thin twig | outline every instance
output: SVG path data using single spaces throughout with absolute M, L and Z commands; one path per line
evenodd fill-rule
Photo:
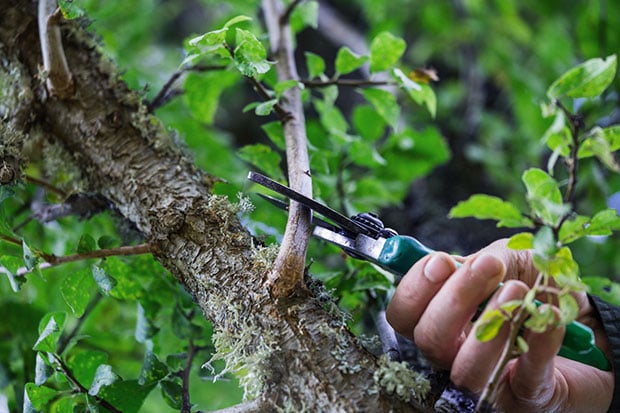
M 282 14 L 280 17 L 279 22 L 281 26 L 287 25 L 294 10 L 303 0 L 295 0 L 290 3 L 286 9 Z
M 258 80 L 252 77 L 246 77 L 251 84 L 259 95 L 266 101 L 272 99 L 267 90 Z M 273 107 L 276 113 L 280 117 L 281 122 L 286 123 L 292 116 L 292 114 L 284 109 L 278 102 Z
M 224 70 L 228 66 L 218 65 L 195 65 L 191 66 L 185 67 L 174 72 L 162 87 L 158 93 L 150 102 L 146 103 L 147 110 L 150 114 L 156 109 L 164 105 L 168 100 L 172 86 L 181 76 L 187 72 L 200 72 L 220 70 Z
M 288 221 L 279 252 L 268 278 L 272 295 L 276 297 L 289 296 L 302 286 L 306 252 L 311 232 L 311 213 L 309 209 L 297 202 L 291 202 L 289 208 Z M 292 189 L 308 197 L 312 197 L 312 181 L 311 181 L 304 112 L 299 88 L 290 88 L 283 93 L 281 101 L 282 107 L 291 116 L 282 120 L 286 145 L 286 162 L 288 171 L 289 185 Z M 274 57 L 278 81 L 298 80 L 299 78 L 294 56 L 293 35 L 289 24 L 281 24 L 284 6 L 280 0 L 263 0 L 262 6 L 270 39 L 271 52 Z
M 102 295 L 98 292 L 88 304 L 84 310 L 83 314 L 78 319 L 77 323 L 69 333 L 61 337 L 58 343 L 57 352 L 58 354 L 62 355 L 70 341 L 75 337 L 81 328 L 83 324 L 92 311 L 96 306 L 102 298 Z
M 565 196 L 565 202 L 569 203 L 573 203 L 574 194 L 577 183 L 578 155 L 579 145 L 580 147 L 579 136 L 580 131 L 583 126 L 583 119 L 580 115 L 571 113 L 558 99 L 556 103 L 568 119 L 571 133 L 572 142 L 570 148 L 570 154 L 567 160 L 569 172 L 569 182 Z
M 123 246 L 115 248 L 97 250 L 84 253 L 72 254 L 73 255 L 59 256 L 42 254 L 42 256 L 50 266 L 54 266 L 67 263 L 72 262 L 90 259 L 103 258 L 113 256 L 125 256 L 146 254 L 152 252 L 152 247 L 150 243 L 146 243 L 133 246 Z
M 67 62 L 62 43 L 61 35 L 59 24 L 62 18 L 62 14 L 60 10 L 57 6 L 57 0 L 39 0 L 38 21 L 41 48 L 44 69 L 47 73 L 47 78 L 46 82 L 47 88 L 51 95 L 55 95 L 61 99 L 68 99 L 74 94 L 74 81 Z
M 182 382 L 182 402 L 181 413 L 191 413 L 191 406 L 189 389 L 190 381 L 190 372 L 194 357 L 197 351 L 192 338 L 190 338 L 189 341 L 186 363 L 183 370 L 179 374 L 181 378 Z
M 305 87 L 314 88 L 319 88 L 326 87 L 334 85 L 349 87 L 383 86 L 392 85 L 395 83 L 385 80 L 356 79 L 342 79 L 334 78 L 327 80 L 301 80 L 301 82 Z
M 60 356 L 52 353 L 52 355 L 58 364 L 61 371 L 65 376 L 77 389 L 81 393 L 85 394 L 89 394 L 89 390 L 82 384 L 79 381 L 73 374 L 69 367 L 64 363 Z M 97 395 L 91 395 L 101 406 L 113 413 L 123 413 L 119 410 L 109 402 L 101 397 Z
M 152 245 L 147 243 L 134 246 L 124 246 L 116 248 L 104 249 L 83 253 L 74 254 L 65 256 L 57 256 L 39 251 L 35 253 L 46 261 L 38 265 L 38 269 L 42 270 L 63 264 L 90 259 L 104 258 L 114 256 L 125 256 L 146 254 L 152 252 Z M 15 276 L 24 276 L 32 271 L 31 269 L 25 267 L 17 269 Z M 22 241 L 17 240 L 0 234 L 0 239 L 13 243 L 22 246 Z
M 0 235 L 0 240 L 16 245 L 21 246 L 23 245 L 23 241 L 13 237 L 7 235 L 1 234 Z
M 69 195 L 65 191 L 44 180 L 29 175 L 25 175 L 25 181 L 39 186 L 50 192 L 54 193 L 63 198 L 65 198 Z
M 521 333 L 523 325 L 529 316 L 526 306 L 522 303 L 517 312 L 512 318 L 509 323 L 510 331 L 500 358 L 495 365 L 490 377 L 479 399 L 475 411 L 478 413 L 485 413 L 490 412 L 492 407 L 496 400 L 498 390 L 505 368 L 509 361 L 515 357 L 517 345 L 517 336 Z M 545 280 L 543 274 L 539 272 L 532 289 L 537 289 L 542 285 Z

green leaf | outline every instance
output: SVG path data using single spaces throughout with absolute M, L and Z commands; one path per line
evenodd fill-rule
M 62 312 L 49 312 L 41 320 L 39 326 L 39 336 L 33 347 L 33 350 L 38 351 L 54 353 L 56 350 L 56 346 L 62 332 L 66 318 L 66 313 Z
M 586 234 L 592 236 L 611 235 L 613 230 L 620 230 L 620 218 L 613 207 L 597 212 L 585 229 Z
M 36 266 L 39 260 L 37 256 L 33 253 L 25 241 L 22 241 L 23 258 L 26 267 L 29 271 L 33 270 Z
M 385 90 L 373 88 L 362 89 L 362 93 L 377 111 L 382 118 L 386 121 L 388 125 L 395 129 L 398 123 L 400 115 L 400 108 L 393 94 Z
M 404 195 L 401 191 L 406 191 L 413 179 L 427 174 L 434 168 L 450 159 L 450 151 L 448 145 L 443 137 L 437 129 L 429 127 L 421 130 L 414 130 L 407 128 L 401 132 L 391 135 L 386 143 L 380 150 L 381 155 L 386 159 L 387 163 L 375 172 L 375 176 L 380 178 L 380 185 L 398 199 L 394 202 L 401 202 Z M 404 186 L 397 185 L 398 182 L 404 183 Z
M 528 319 L 524 324 L 525 327 L 536 333 L 540 333 L 545 332 L 548 328 L 548 326 L 556 323 L 556 315 L 551 306 L 547 305 L 544 305 L 539 307 L 532 313 Z
M 50 388 L 46 386 L 38 386 L 33 383 L 27 383 L 25 387 L 26 393 L 30 402 L 34 408 L 38 411 L 43 411 L 47 405 L 49 401 L 50 401 L 57 396 L 57 390 Z
M 140 375 L 138 380 L 138 384 L 143 385 L 152 385 L 157 383 L 169 373 L 169 371 L 165 363 L 161 362 L 156 355 L 151 351 L 146 351 L 145 358 L 142 367 Z
M 482 342 L 488 342 L 497 336 L 505 321 L 505 317 L 501 311 L 497 309 L 485 311 L 481 317 L 476 323 L 475 335 L 478 340 Z
M 102 388 L 110 385 L 120 378 L 112 371 L 112 366 L 105 364 L 100 364 L 97 368 L 90 387 L 89 388 L 88 394 L 92 396 L 98 395 Z
M 109 257 L 104 261 L 102 262 L 101 267 L 106 274 L 113 274 L 113 278 L 115 282 L 112 289 L 109 291 L 109 295 L 120 300 L 134 301 L 140 298 L 145 294 L 144 289 L 130 266 L 117 257 Z
M 254 144 L 252 145 L 247 145 L 241 148 L 238 152 L 240 158 L 258 168 L 274 179 L 279 179 L 283 176 L 280 167 L 281 157 L 278 153 L 273 151 L 269 146 L 262 144 Z
M 533 241 L 533 248 L 536 255 L 546 259 L 552 257 L 557 252 L 558 248 L 557 248 L 552 229 L 548 227 L 542 227 L 535 235 Z
M 99 396 L 110 403 L 123 413 L 138 413 L 143 405 L 145 399 L 155 386 L 153 385 L 147 385 L 143 386 L 139 384 L 137 380 L 118 380 L 100 389 Z
M 321 124 L 331 135 L 335 135 L 335 137 L 344 138 L 345 141 L 350 140 L 345 136 L 349 126 L 345 118 L 339 109 L 332 105 L 327 105 L 324 101 L 318 100 L 313 100 L 314 106 L 320 117 Z
M 73 0 L 59 0 L 58 5 L 60 8 L 64 18 L 68 20 L 79 18 L 85 15 L 85 12 L 77 5 L 77 1 Z
M 342 46 L 338 51 L 335 62 L 335 69 L 338 74 L 347 74 L 354 71 L 360 67 L 368 60 L 368 56 L 362 56 L 354 52 L 346 46 Z
M 91 270 L 93 278 L 100 290 L 104 295 L 110 295 L 111 291 L 117 283 L 115 279 L 107 274 L 105 270 L 98 265 L 92 265 Z
M 7 277 L 13 291 L 18 292 L 23 284 L 27 281 L 26 277 L 22 275 L 17 275 L 17 271 L 23 263 L 23 258 L 0 254 L 0 273 L 4 273 Z
M 240 77 L 237 73 L 226 71 L 212 71 L 201 73 L 191 73 L 187 74 L 184 84 L 184 99 L 193 117 L 199 121 L 209 125 L 213 123 L 219 104 L 219 100 L 222 93 L 228 88 L 237 83 Z
M 234 17 L 229 20 L 224 24 L 223 28 L 227 29 L 234 25 L 242 22 L 251 21 L 252 19 L 251 17 L 243 15 L 239 15 L 239 16 Z
M 618 127 L 603 129 L 599 127 L 595 127 L 590 132 L 583 142 L 579 149 L 578 158 L 584 158 L 592 156 L 596 156 L 601 162 L 611 170 L 616 172 L 620 172 L 620 168 L 612 152 L 619 148 L 620 142 L 620 128 Z
M 523 232 L 514 235 L 508 240 L 507 247 L 516 250 L 525 250 L 532 249 L 533 245 L 534 235 L 528 232 Z
M 277 97 L 280 98 L 286 90 L 288 90 L 296 87 L 300 89 L 304 89 L 304 84 L 296 80 L 292 79 L 288 80 L 287 80 L 279 82 L 274 86 L 274 91 Z
M 519 354 L 524 354 L 528 352 L 529 350 L 529 346 L 525 339 L 523 337 L 519 335 L 516 339 L 517 349 L 518 347 Z
M 60 286 L 60 292 L 64 300 L 71 309 L 74 316 L 81 317 L 90 300 L 92 290 L 96 284 L 93 279 L 92 270 L 88 267 L 84 267 L 69 273 L 64 279 Z
M 578 239 L 586 235 L 586 229 L 589 225 L 591 218 L 579 215 L 575 215 L 564 221 L 560 229 L 559 235 L 559 239 L 561 243 L 566 244 L 573 242 Z
M 234 63 L 238 70 L 245 76 L 255 78 L 259 75 L 268 72 L 271 66 L 266 59 L 266 51 L 264 47 L 254 34 L 244 29 L 236 28 L 236 47 L 234 51 Z
M 54 374 L 55 370 L 47 362 L 44 358 L 41 352 L 37 352 L 35 362 L 35 383 L 38 387 L 42 385 Z
M 527 170 L 523 173 L 522 178 L 527 190 L 527 198 L 533 213 L 540 218 L 546 224 L 552 226 L 556 226 L 561 218 L 563 216 L 570 211 L 570 207 L 562 202 L 562 196 L 557 183 L 552 177 L 542 170 L 537 168 L 532 168 Z
M 263 102 L 259 104 L 255 107 L 255 114 L 259 116 L 265 116 L 269 115 L 272 111 L 274 106 L 278 103 L 278 99 L 270 99 L 270 100 Z
M 118 239 L 112 236 L 105 235 L 98 238 L 97 242 L 97 246 L 101 249 L 107 249 L 116 247 L 118 244 Z
M 551 85 L 547 92 L 550 99 L 557 99 L 565 96 L 572 98 L 591 98 L 599 96 L 609 85 L 613 80 L 615 76 L 617 63 L 616 55 L 610 55 L 605 59 L 599 58 L 591 59 L 571 69 L 565 73 Z
M 468 200 L 460 202 L 450 210 L 449 215 L 452 218 L 474 217 L 478 219 L 493 219 L 498 221 L 497 227 L 533 227 L 533 223 L 528 218 L 524 217 L 518 209 L 512 204 L 497 197 L 483 194 L 477 194 L 470 197 Z
M 159 329 L 153 322 L 154 314 L 148 314 L 142 302 L 139 302 L 137 308 L 137 317 L 135 333 L 134 335 L 137 342 L 141 343 L 145 343 L 152 338 L 158 333 Z
M 357 133 L 367 142 L 375 142 L 384 135 L 386 123 L 382 117 L 369 105 L 356 105 L 353 110 L 352 123 Z
M 391 34 L 390 32 L 385 31 L 378 34 L 372 41 L 370 47 L 370 71 L 373 73 L 388 69 L 398 62 L 406 48 L 406 44 L 404 40 Z
M 398 86 L 405 91 L 410 98 L 420 105 L 425 105 L 430 115 L 434 118 L 436 114 L 436 109 L 437 101 L 436 96 L 429 84 L 421 84 L 412 80 L 407 76 L 398 68 L 394 68 L 391 73 Z
M 285 140 L 282 125 L 279 121 L 274 121 L 262 125 L 261 127 L 265 132 L 273 144 L 279 149 L 283 151 L 286 149 L 285 144 Z
M 324 73 L 325 69 L 325 63 L 322 57 L 316 54 L 309 52 L 305 52 L 306 64 L 308 72 L 308 75 L 310 79 L 318 77 Z
M 381 165 L 386 165 L 387 163 L 385 159 L 378 153 L 376 149 L 373 145 L 369 145 L 361 140 L 356 138 L 351 144 L 348 154 L 352 161 L 359 165 L 371 167 L 375 167 Z
M 574 297 L 569 293 L 559 294 L 559 298 L 560 322 L 563 324 L 569 324 L 574 321 L 577 317 L 579 312 L 579 307 Z
M 83 234 L 80 238 L 77 248 L 77 253 L 82 254 L 94 251 L 98 248 L 96 242 L 92 236 L 88 234 Z
M 182 402 L 182 386 L 177 380 L 165 379 L 160 382 L 161 389 L 163 398 L 169 406 L 175 409 L 180 409 Z
M 315 1 L 304 1 L 296 6 L 291 16 L 291 26 L 296 33 L 306 27 L 310 27 L 316 29 L 318 25 L 319 2 Z
M 80 350 L 76 351 L 72 351 L 67 361 L 68 366 L 80 384 L 88 388 L 92 385 L 95 375 L 100 365 L 104 365 L 108 360 L 108 355 L 103 352 L 95 350 Z
M 204 56 L 215 55 L 221 57 L 230 58 L 230 54 L 226 47 L 226 37 L 228 32 L 228 28 L 222 28 L 224 29 L 215 30 L 193 38 L 189 40 L 188 44 L 193 48 L 197 49 L 200 57 Z M 192 50 L 189 50 L 191 55 Z

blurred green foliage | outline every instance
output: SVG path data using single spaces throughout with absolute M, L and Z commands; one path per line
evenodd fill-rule
M 157 115 L 177 134 L 199 167 L 222 179 L 215 191 L 234 197 L 240 191 L 250 191 L 245 182 L 248 169 L 258 168 L 283 181 L 283 132 L 272 111 L 283 90 L 299 86 L 304 97 L 315 197 L 347 215 L 404 203 L 412 182 L 428 177 L 441 164 L 477 166 L 506 202 L 492 200 L 505 213 L 504 222 L 528 224 L 513 212 L 526 207 L 520 177 L 528 167 L 546 168 L 561 143 L 561 128 L 553 130 L 555 118 L 540 116 L 549 85 L 570 68 L 591 58 L 603 58 L 620 50 L 620 4 L 608 0 L 563 2 L 457 0 L 453 2 L 386 0 L 330 1 L 324 5 L 353 27 L 366 42 L 368 50 L 360 50 L 322 38 L 317 1 L 303 1 L 290 19 L 298 35 L 297 63 L 304 79 L 319 82 L 366 77 L 391 83 L 387 90 L 380 85 L 352 88 L 276 81 L 257 0 L 140 0 L 131 2 L 83 0 L 63 3 L 68 17 L 79 18 L 83 9 L 105 52 L 118 63 L 124 79 L 151 102 L 174 72 L 193 62 L 228 67 L 187 72 L 172 87 L 183 92 L 155 110 Z M 30 203 L 41 191 L 29 184 L 0 191 L 0 233 L 25 241 L 21 246 L 0 240 L 0 265 L 13 273 L 0 282 L 0 305 L 6 317 L 0 328 L 0 393 L 12 411 L 21 411 L 25 393 L 34 409 L 65 412 L 71 404 L 85 411 L 98 403 L 96 397 L 119 403 L 128 391 L 134 396 L 122 411 L 166 412 L 178 410 L 181 384 L 177 373 L 185 367 L 188 349 L 199 349 L 191 367 L 191 401 L 204 411 L 238 403 L 243 397 L 233 377 L 213 383 L 209 379 L 214 373 L 199 367 L 211 357 L 210 327 L 169 274 L 148 256 L 95 260 L 36 270 L 25 278 L 15 275 L 21 266 L 35 266 L 37 250 L 59 255 L 140 242 L 129 226 L 110 212 L 82 220 L 70 217 L 46 224 L 28 220 Z M 309 254 L 312 273 L 323 281 L 343 309 L 351 313 L 351 328 L 360 333 L 365 308 L 393 283 L 367 263 L 351 260 L 334 247 L 313 242 Z M 611 236 L 599 243 L 585 236 L 572 244 L 573 257 L 594 287 L 611 296 L 618 288 L 608 280 L 620 269 L 619 241 Z M 604 167 L 613 160 L 584 156 L 576 193 L 580 214 L 591 215 L 605 208 L 607 197 L 620 190 L 620 178 Z M 570 109 L 581 112 L 588 129 L 605 128 L 618 121 L 618 95 L 620 84 L 616 75 L 606 93 L 594 99 L 572 99 Z M 252 198 L 257 207 L 251 216 L 242 217 L 243 223 L 265 243 L 278 241 L 285 225 L 285 215 L 258 198 Z M 440 82 L 425 84 L 412 74 L 415 68 L 436 69 Z M 256 77 L 271 95 L 267 103 L 254 92 L 243 75 Z M 227 27 L 215 44 L 190 40 Z M 92 391 L 90 395 L 71 393 L 70 375 Z M 33 164 L 27 173 L 50 178 L 42 168 Z M 237 52 L 233 57 L 220 47 L 223 40 Z M 66 371 L 49 370 L 62 359 Z M 555 178 L 564 187 L 565 176 Z M 228 23 L 234 16 L 249 16 Z M 46 201 L 60 201 L 49 194 Z

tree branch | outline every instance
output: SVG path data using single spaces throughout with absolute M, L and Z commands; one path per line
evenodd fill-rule
M 82 260 L 102 258 L 114 256 L 125 256 L 146 254 L 152 252 L 152 248 L 151 244 L 146 243 L 134 246 L 122 246 L 117 248 L 103 249 L 82 253 L 63 256 L 59 256 L 44 254 L 42 256 L 47 262 L 48 265 L 45 268 L 58 265 Z
M 258 397 L 253 405 L 266 411 L 282 409 L 320 411 L 415 411 L 411 404 L 381 388 L 373 377 L 379 363 L 347 329 L 341 314 L 327 311 L 320 302 L 300 288 L 294 296 L 276 298 L 266 287 L 265 281 L 274 265 L 270 250 L 256 247 L 250 234 L 242 227 L 238 215 L 239 209 L 225 197 L 210 194 L 211 185 L 173 142 L 167 131 L 156 118 L 146 115 L 138 94 L 129 90 L 109 64 L 103 65 L 100 48 L 76 22 L 66 22 L 65 50 L 68 62 L 81 79 L 76 84 L 76 99 L 42 99 L 40 94 L 35 95 L 39 115 L 34 126 L 49 131 L 64 148 L 93 190 L 103 196 L 126 218 L 132 222 L 153 247 L 153 254 L 189 292 L 213 326 L 217 354 L 231 366 L 244 369 L 254 381 L 256 390 L 247 397 Z M 38 34 L 32 24 L 24 25 L 20 22 L 37 20 L 30 2 L 0 0 L 0 10 L 11 19 L 3 19 L 0 28 L 0 52 L 23 64 L 29 73 L 37 73 L 41 55 L 31 46 L 37 42 Z M 292 124 L 303 124 L 300 102 L 287 95 L 284 102 L 296 117 L 284 123 L 287 135 Z M 309 193 L 310 179 L 302 167 L 295 178 L 296 189 Z M 120 121 L 112 125 L 106 120 L 109 112 L 118 112 Z M 21 24 L 25 33 L 14 36 Z M 37 84 L 31 76 L 28 83 Z M 0 93 L 0 104 L 6 96 Z M 289 106 L 298 101 L 299 107 Z
M 310 221 L 311 213 L 307 208 L 296 202 L 290 202 L 288 221 L 279 252 L 269 277 L 272 292 L 275 297 L 289 296 L 302 286 L 306 251 L 311 231 Z M 300 92 L 298 88 L 290 88 L 283 93 L 281 104 L 284 110 L 291 115 L 288 119 L 283 119 L 283 125 L 286 144 L 286 155 L 288 171 L 289 187 L 307 196 L 312 198 L 312 189 L 304 114 L 302 105 Z M 281 20 L 284 14 L 282 1 L 277 0 L 263 0 L 262 5 L 270 38 L 272 53 L 275 57 L 277 74 L 280 81 L 299 78 L 294 59 L 292 32 L 288 23 Z
M 73 77 L 69 69 L 62 43 L 61 34 L 59 24 L 62 18 L 62 14 L 57 7 L 57 0 L 39 0 L 38 21 L 41 50 L 43 58 L 43 67 L 47 74 L 47 88 L 51 95 L 57 96 L 61 99 L 68 99 L 74 94 L 74 84 Z

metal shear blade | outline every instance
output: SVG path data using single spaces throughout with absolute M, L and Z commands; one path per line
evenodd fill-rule
M 253 172 L 249 172 L 248 179 L 270 189 L 304 205 L 310 209 L 327 218 L 334 222 L 344 230 L 350 232 L 355 235 L 360 234 L 372 235 L 368 230 L 359 224 L 336 211 L 296 191 L 273 180 L 259 173 Z

